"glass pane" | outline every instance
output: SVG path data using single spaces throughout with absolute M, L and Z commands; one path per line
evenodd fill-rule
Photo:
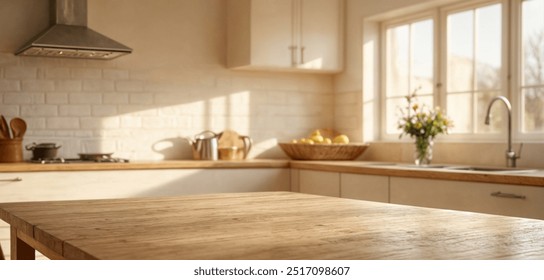
M 522 85 L 544 85 L 544 15 L 544 1 L 539 0 L 537 1 L 523 1 L 522 8 L 522 49 L 523 55 L 522 60 L 523 78 Z
M 472 94 L 449 94 L 447 97 L 447 110 L 446 112 L 453 122 L 453 127 L 451 131 L 453 133 L 472 133 L 472 127 L 471 125 L 472 121 Z
M 400 110 L 406 106 L 404 97 L 400 98 L 392 98 L 386 100 L 386 133 L 391 134 L 396 134 L 396 133 L 400 134 L 401 131 L 398 128 L 398 122 L 402 114 Z
M 433 93 L 434 76 L 433 73 L 433 43 L 434 39 L 433 32 L 433 21 L 429 19 L 412 24 L 411 36 L 412 46 L 412 61 L 411 65 L 412 69 L 411 74 L 412 77 L 410 93 L 419 88 L 418 93 Z
M 538 132 L 544 132 L 544 87 L 535 88 L 527 89 L 523 90 L 522 94 L 523 98 L 522 106 L 523 118 L 523 132 L 535 133 Z
M 477 36 L 476 53 L 476 90 L 501 89 L 501 54 L 502 50 L 501 46 L 502 42 L 501 27 L 501 4 L 494 4 L 496 5 L 487 6 L 476 10 L 476 32 Z
M 476 132 L 480 133 L 484 133 L 506 131 L 507 121 L 507 110 L 505 105 L 500 101 L 496 101 L 493 105 L 491 112 L 491 120 L 489 125 L 485 125 L 485 120 L 487 109 L 489 105 L 491 100 L 495 97 L 499 95 L 499 92 L 479 92 L 475 94 L 476 102 L 476 120 L 475 118 L 476 126 Z
M 474 45 L 473 34 L 474 30 L 473 15 L 473 11 L 464 11 L 466 12 L 455 13 L 448 16 L 447 21 L 447 91 L 452 92 L 471 91 L 473 88 L 473 75 Z
M 393 28 L 387 30 L 387 60 L 386 65 L 387 73 L 386 96 L 390 97 L 395 96 L 406 96 L 409 92 L 409 56 L 409 30 L 408 25 L 404 25 Z

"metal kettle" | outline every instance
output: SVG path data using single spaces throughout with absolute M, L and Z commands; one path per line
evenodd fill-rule
M 211 131 L 208 130 L 196 135 L 193 140 L 188 138 L 188 140 L 192 147 L 193 155 L 194 160 L 218 160 L 218 135 Z

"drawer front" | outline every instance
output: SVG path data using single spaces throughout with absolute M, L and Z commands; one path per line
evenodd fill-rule
M 340 195 L 340 174 L 335 172 L 314 171 L 308 170 L 299 170 L 299 188 L 301 193 L 305 193 L 312 194 L 328 196 L 339 197 Z
M 381 202 L 389 202 L 389 177 L 387 176 L 366 175 L 342 173 L 341 176 L 341 197 L 346 198 L 365 200 Z
M 544 219 L 544 188 L 540 187 L 523 186 L 500 184 L 481 183 L 439 180 L 417 179 L 413 178 L 391 177 L 390 182 L 390 202 L 394 203 L 427 207 L 469 211 L 485 213 L 529 218 Z

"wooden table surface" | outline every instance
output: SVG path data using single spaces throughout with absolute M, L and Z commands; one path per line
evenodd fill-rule
M 544 259 L 544 221 L 446 210 L 433 209 L 285 192 L 265 192 L 259 193 L 217 194 L 174 197 L 101 200 L 11 203 L 0 204 L 0 217 L 12 225 L 12 258 L 33 259 L 34 247 L 50 258 L 83 259 Z

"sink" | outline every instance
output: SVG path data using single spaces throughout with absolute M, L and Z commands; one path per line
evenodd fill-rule
M 468 171 L 483 172 L 504 173 L 526 173 L 535 172 L 538 170 L 532 169 L 528 169 L 506 168 L 501 168 L 485 167 L 463 166 L 451 166 L 446 168 L 446 169 L 453 170 Z
M 536 172 L 539 170 L 533 169 L 505 168 L 497 167 L 466 166 L 444 165 L 429 165 L 419 166 L 414 164 L 396 163 L 381 163 L 376 162 L 368 165 L 373 166 L 395 167 L 404 168 L 411 168 L 425 170 L 431 170 L 435 169 L 437 170 L 460 171 L 485 172 L 496 173 L 503 173 L 507 174 L 514 173 L 527 173 Z

